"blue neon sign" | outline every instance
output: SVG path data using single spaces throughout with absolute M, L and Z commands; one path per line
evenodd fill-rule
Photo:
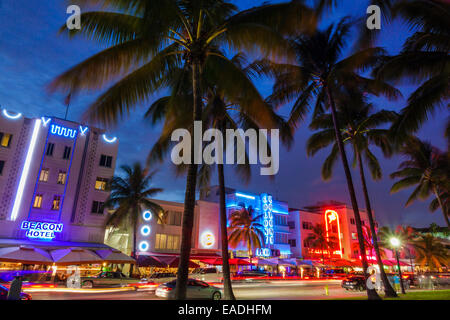
M 50 240 L 55 238 L 55 232 L 61 233 L 63 229 L 63 224 L 59 223 L 42 222 L 34 221 L 23 221 L 21 224 L 21 229 L 26 231 L 26 235 L 28 238 L 37 239 L 35 238 L 41 239 Z
M 60 125 L 54 124 L 52 124 L 50 128 L 50 130 L 51 134 L 73 139 L 76 137 L 77 133 L 77 129 L 73 129 L 65 127 Z
M 274 244 L 274 239 L 273 216 L 273 204 L 272 195 L 262 194 L 261 197 L 263 217 L 264 237 L 264 242 L 265 248 L 261 248 L 256 250 L 256 255 L 266 257 L 270 256 L 270 250 L 269 246 Z

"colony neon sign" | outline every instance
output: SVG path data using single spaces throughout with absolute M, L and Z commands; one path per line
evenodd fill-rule
M 63 229 L 63 224 L 57 223 L 44 222 L 30 221 L 23 221 L 21 224 L 21 229 L 26 231 L 26 237 L 36 239 L 34 238 L 49 240 L 55 238 L 55 232 L 61 233 Z
M 333 227 L 334 223 L 337 227 L 339 250 L 334 251 L 333 253 L 339 255 L 342 259 L 342 244 L 341 242 L 339 218 L 338 213 L 334 210 L 326 210 L 325 213 L 325 221 L 326 235 L 328 239 L 329 237 L 329 230 Z
M 262 194 L 261 196 L 263 216 L 264 238 L 264 243 L 266 247 L 264 248 L 259 248 L 255 251 L 256 256 L 269 257 L 271 250 L 267 247 L 274 244 L 273 216 L 272 209 L 273 209 L 272 202 L 272 195 Z
M 50 130 L 51 134 L 73 139 L 75 138 L 77 134 L 77 130 L 75 129 L 68 128 L 60 125 L 54 124 L 52 124 L 50 128 Z

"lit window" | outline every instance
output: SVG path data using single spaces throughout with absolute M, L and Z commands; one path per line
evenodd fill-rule
M 181 226 L 181 212 L 179 211 L 169 211 L 169 225 Z M 159 213 L 161 214 L 163 214 L 159 216 L 162 218 L 163 218 L 164 213 Z
M 40 174 L 39 181 L 42 182 L 48 182 L 49 173 L 49 169 L 42 169 Z
M 7 133 L 4 133 L 0 132 L 0 146 L 3 147 L 7 148 L 10 147 L 11 142 L 12 138 L 12 135 Z
M 166 219 L 167 217 L 164 212 L 160 212 L 158 213 L 159 219 L 157 219 L 157 224 L 162 224 L 166 222 Z
M 67 173 L 63 171 L 60 171 L 58 175 L 57 185 L 58 184 L 64 185 L 66 183 L 66 179 Z
M 2 175 L 5 163 L 5 161 L 0 160 L 0 175 Z
M 60 195 L 55 195 L 53 199 L 52 206 L 51 210 L 58 210 L 60 209 L 61 197 Z
M 104 191 L 106 190 L 106 186 L 108 181 L 108 179 L 98 177 L 96 180 L 95 185 L 95 189 L 98 190 Z
M 41 194 L 37 194 L 34 199 L 33 204 L 33 208 L 40 208 L 42 207 L 43 195 Z

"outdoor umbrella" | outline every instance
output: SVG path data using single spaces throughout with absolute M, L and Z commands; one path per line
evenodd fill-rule
M 54 262 L 58 265 L 68 265 L 89 264 L 102 263 L 102 259 L 92 251 L 90 250 L 79 248 L 66 248 L 53 250 L 50 252 Z
M 103 249 L 101 250 L 96 250 L 96 254 L 99 256 L 106 262 L 118 264 L 125 263 L 136 263 L 135 259 L 132 258 L 124 254 L 120 251 L 116 249 Z
M 243 259 L 233 258 L 234 259 L 229 259 L 229 263 L 232 265 L 254 265 L 255 263 L 254 264 L 253 260 L 251 264 L 247 259 Z
M 139 255 L 137 259 L 137 265 L 140 267 L 154 267 L 163 268 L 167 267 L 167 264 L 164 263 L 155 257 L 150 255 Z
M 207 259 L 201 260 L 201 262 L 206 264 L 213 265 L 222 265 L 223 263 L 222 258 L 209 258 L 211 259 Z M 232 265 L 251 265 L 250 262 L 249 262 L 244 259 L 232 258 L 234 259 L 229 259 L 229 264 Z M 253 259 L 256 260 L 258 259 Z M 254 264 L 256 263 L 251 263 Z
M 392 261 L 388 260 L 382 260 L 383 264 L 387 266 L 393 266 L 394 264 Z
M 0 248 L 0 261 L 11 262 L 16 262 L 26 264 L 52 264 L 53 260 L 49 253 L 42 249 L 37 248 L 30 246 L 21 246 L 19 247 L 12 247 Z
M 199 261 L 205 264 L 212 265 L 221 265 L 222 263 L 222 258 L 210 258 L 201 260 Z

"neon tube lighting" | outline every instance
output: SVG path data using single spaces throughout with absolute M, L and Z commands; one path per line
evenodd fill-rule
M 41 119 L 37 119 L 35 123 L 30 143 L 25 161 L 22 173 L 16 195 L 13 208 L 11 215 L 11 220 L 15 221 L 17 217 L 21 204 L 23 194 L 27 180 L 30 167 L 33 156 L 40 127 L 41 123 Z
M 81 134 L 84 135 L 85 135 L 86 131 L 87 133 L 88 127 L 84 127 L 80 125 L 79 127 L 80 129 Z
M 46 127 L 51 120 L 51 118 L 49 118 L 41 117 L 44 127 Z
M 103 139 L 108 143 L 114 143 L 117 139 L 117 137 L 115 137 L 111 139 L 107 138 L 107 137 L 104 133 L 103 135 Z
M 338 213 L 334 210 L 326 210 L 325 214 L 325 218 L 326 234 L 327 238 L 329 237 L 328 226 L 328 221 L 327 216 L 328 218 L 329 213 L 336 216 L 336 220 L 338 232 L 339 252 L 340 253 L 338 253 L 342 259 L 342 248 L 340 228 L 339 217 Z
M 22 115 L 22 113 L 18 113 L 14 115 L 9 114 L 7 110 L 5 109 L 3 109 L 3 115 L 8 118 L 11 119 L 15 120 L 16 119 L 20 118 Z
M 255 198 L 256 197 L 240 193 L 235 193 L 236 196 L 250 199 L 254 200 Z

